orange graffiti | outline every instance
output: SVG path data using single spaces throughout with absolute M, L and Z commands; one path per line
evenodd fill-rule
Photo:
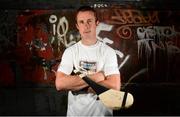
M 118 9 L 114 9 L 114 14 L 116 14 L 111 17 L 112 20 L 108 21 L 109 23 L 114 24 L 120 24 L 118 25 L 127 24 L 135 24 L 133 25 L 140 24 L 146 24 L 159 23 L 160 21 L 158 17 L 158 13 L 157 11 L 149 12 L 148 11 L 147 15 L 145 15 L 140 11 L 136 10 L 132 10 Z

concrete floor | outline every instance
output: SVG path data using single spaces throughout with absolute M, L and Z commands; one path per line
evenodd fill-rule
M 25 87 L 21 88 L 1 88 L 0 91 L 0 115 L 64 115 L 66 114 L 67 94 L 64 92 L 60 92 L 62 93 L 57 92 L 55 88 L 50 87 L 36 88 Z
M 8 88 L 0 88 L 0 115 L 66 115 L 67 101 L 67 93 L 65 92 L 57 92 L 55 88 L 53 87 L 44 86 L 42 87 L 22 87 L 14 88 L 16 87 Z M 180 115 L 180 92 L 179 94 L 180 85 L 162 85 L 158 84 L 160 85 L 134 85 L 129 88 L 130 91 L 134 96 L 135 101 L 133 106 L 131 108 L 117 111 L 114 111 L 114 115 L 169 115 Z

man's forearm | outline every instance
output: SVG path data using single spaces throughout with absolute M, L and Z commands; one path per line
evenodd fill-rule
M 111 75 L 105 78 L 107 79 L 104 80 L 99 82 L 99 84 L 105 86 L 105 87 L 117 90 L 120 90 L 121 84 L 120 75 L 118 74 L 115 74 Z
M 100 85 L 104 86 L 111 89 L 120 90 L 121 83 L 120 82 L 120 75 L 118 74 L 114 74 L 112 75 L 111 75 L 105 78 L 107 79 L 103 80 L 102 80 L 98 82 L 95 83 L 98 83 Z M 88 91 L 92 93 L 95 93 L 91 87 L 90 87 Z
M 61 90 L 73 90 L 71 91 L 79 90 L 88 86 L 87 83 L 84 82 L 79 76 L 73 75 L 67 75 L 59 73 L 59 74 L 57 73 L 55 84 L 56 84 L 56 89 L 60 91 Z

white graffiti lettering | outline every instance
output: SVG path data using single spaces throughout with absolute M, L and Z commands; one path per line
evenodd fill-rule
M 98 39 L 104 43 L 107 44 L 113 44 L 114 42 L 110 39 L 106 37 L 104 38 L 102 38 L 98 36 L 101 31 L 111 31 L 113 27 L 114 26 L 103 23 L 99 23 L 98 27 L 97 28 L 96 32 L 97 36 L 96 34 L 97 38 Z M 125 63 L 126 63 L 130 56 L 131 55 L 127 55 L 123 61 L 118 67 L 120 70 Z M 116 53 L 119 58 L 121 59 L 125 56 L 124 55 L 121 51 L 117 50 L 115 50 Z
M 166 37 L 168 38 L 173 36 L 177 34 L 176 33 L 174 29 L 174 27 L 162 26 L 149 26 L 147 27 L 138 27 L 137 30 L 137 36 L 141 39 L 146 39 L 144 38 L 148 39 L 146 38 L 154 39 L 158 37 L 161 39 L 161 37 Z
M 49 18 L 49 22 L 51 23 L 53 28 L 52 27 L 53 33 L 53 35 L 51 39 L 51 44 L 53 44 L 57 38 L 58 45 L 58 49 L 59 49 L 61 42 L 66 48 L 74 44 L 75 43 L 77 42 L 75 41 L 74 40 L 75 36 L 74 38 L 73 35 L 70 35 L 69 39 L 65 36 L 67 36 L 67 33 L 69 29 L 69 24 L 66 18 L 67 17 L 62 16 L 64 17 L 59 18 L 59 20 L 57 24 L 57 27 L 55 23 L 57 22 L 57 16 L 55 15 L 51 15 Z
M 137 40 L 138 46 L 138 57 L 141 58 L 142 58 L 142 54 L 144 51 L 146 55 L 146 59 L 148 59 L 153 53 L 153 60 L 155 66 L 156 60 L 156 53 L 157 49 L 160 49 L 167 52 L 167 55 L 176 54 L 176 53 L 180 53 L 180 49 L 174 45 L 173 46 L 173 42 L 169 38 L 175 36 L 179 33 L 174 30 L 174 27 L 162 26 L 149 26 L 147 27 L 141 27 L 137 28 L 137 34 L 139 38 L 138 42 Z

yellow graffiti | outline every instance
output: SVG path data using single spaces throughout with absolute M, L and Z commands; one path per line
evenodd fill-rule
M 143 14 L 141 11 L 135 10 L 128 10 L 118 9 L 114 9 L 114 14 L 116 14 L 111 17 L 112 20 L 108 22 L 110 22 L 112 24 L 117 24 L 121 25 L 126 24 L 135 24 L 133 25 L 140 24 L 148 24 L 159 23 L 160 21 L 158 17 L 158 13 L 159 12 L 155 11 L 149 13 L 148 11 L 148 14 L 146 16 L 144 15 Z
M 115 15 L 111 16 L 111 20 L 107 22 L 109 23 L 115 25 L 113 24 L 117 25 L 121 25 L 118 27 L 117 26 L 116 32 L 119 37 L 123 39 L 130 39 L 132 36 L 133 31 L 132 30 L 130 27 L 137 26 L 146 26 L 151 25 L 155 23 L 159 23 L 160 21 L 158 16 L 158 12 L 156 11 L 146 13 L 146 16 L 144 12 L 144 14 L 140 11 L 136 10 L 132 10 L 118 9 L 114 9 L 114 14 Z

